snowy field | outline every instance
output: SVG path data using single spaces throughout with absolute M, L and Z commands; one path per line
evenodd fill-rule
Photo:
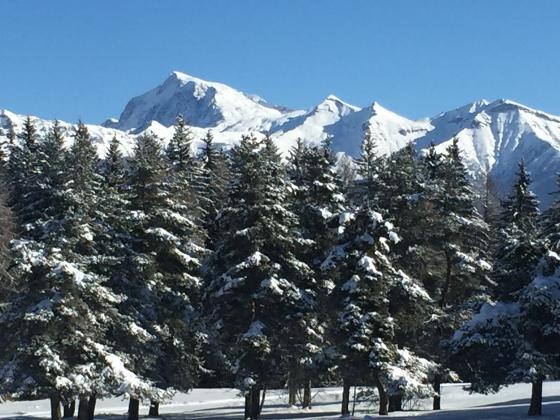
M 389 418 L 398 419 L 419 416 L 426 420 L 437 419 L 474 419 L 485 420 L 526 418 L 530 385 L 522 384 L 509 387 L 494 395 L 468 394 L 462 390 L 462 385 L 456 384 L 442 385 L 442 405 L 444 409 L 438 412 L 425 411 L 430 407 L 431 401 L 420 401 L 415 404 L 415 410 L 391 414 Z M 178 394 L 170 403 L 161 406 L 161 418 L 171 420 L 196 419 L 213 420 L 242 418 L 243 410 L 243 403 L 236 390 L 228 389 L 196 389 L 188 394 Z M 332 419 L 339 418 L 341 388 L 322 388 L 313 390 L 313 409 L 304 411 L 287 407 L 287 394 L 281 390 L 268 392 L 262 419 Z M 44 419 L 49 418 L 49 405 L 47 400 L 43 401 L 6 403 L 0 404 L 0 418 L 19 420 Z M 545 383 L 543 389 L 543 419 L 560 419 L 560 381 Z M 128 402 L 120 399 L 98 401 L 96 418 L 109 420 L 124 419 Z M 356 406 L 355 419 L 364 419 L 368 416 L 375 417 L 375 409 L 364 404 Z M 144 419 L 150 419 L 146 416 L 149 407 L 145 406 L 141 410 Z

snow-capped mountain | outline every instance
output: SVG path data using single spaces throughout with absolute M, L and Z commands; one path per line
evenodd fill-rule
M 555 198 L 549 194 L 556 190 L 556 175 L 560 168 L 560 117 L 550 115 L 507 100 L 498 100 L 493 102 L 479 101 L 439 115 L 431 119 L 432 130 L 416 140 L 417 147 L 422 150 L 433 141 L 442 152 L 456 136 L 473 177 L 483 176 L 488 170 L 499 194 L 503 195 L 508 193 L 515 177 L 518 162 L 523 158 L 533 179 L 532 189 L 538 196 L 544 208 Z
M 500 195 L 504 196 L 508 192 L 516 172 L 518 160 L 524 159 L 534 181 L 533 188 L 545 208 L 553 200 L 549 193 L 555 191 L 556 174 L 560 169 L 560 118 L 505 100 L 490 102 L 481 100 L 438 115 L 432 118 L 414 121 L 389 111 L 376 102 L 364 108 L 353 106 L 332 95 L 310 110 L 292 110 L 286 107 L 270 105 L 260 97 L 243 93 L 221 83 L 205 81 L 179 72 L 173 72 L 161 85 L 129 101 L 119 118 L 109 120 L 101 126 L 89 125 L 89 129 L 98 145 L 101 157 L 105 152 L 107 144 L 114 134 L 120 139 L 124 153 L 130 153 L 134 136 L 149 129 L 165 141 L 171 137 L 176 116 L 181 113 L 192 128 L 196 138 L 202 138 L 208 129 L 212 130 L 217 142 L 230 146 L 248 132 L 271 134 L 282 152 L 287 153 L 299 137 L 314 144 L 332 135 L 335 149 L 356 156 L 359 152 L 364 130 L 368 127 L 377 140 L 379 153 L 388 154 L 413 141 L 421 151 L 434 142 L 440 151 L 444 151 L 454 137 L 458 137 L 465 158 L 473 178 L 482 179 L 488 170 Z M 5 111 L 0 111 L 0 127 L 6 132 L 13 123 L 17 132 L 25 117 Z M 40 131 L 46 131 L 53 122 L 37 119 Z M 71 125 L 64 123 L 69 130 Z
M 212 128 L 218 131 L 268 131 L 273 124 L 290 113 L 284 109 L 270 106 L 262 99 L 254 95 L 247 95 L 221 83 L 205 81 L 180 72 L 173 72 L 161 85 L 145 93 L 130 100 L 117 122 L 108 120 L 104 125 L 126 131 L 141 131 L 152 121 L 156 121 L 166 126 L 173 125 L 178 114 L 183 114 L 189 125 L 204 128 Z

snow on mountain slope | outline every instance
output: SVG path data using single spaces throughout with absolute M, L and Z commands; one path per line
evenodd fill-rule
M 361 144 L 365 130 L 369 127 L 373 137 L 377 140 L 377 151 L 381 154 L 389 154 L 403 147 L 410 142 L 423 135 L 431 128 L 429 120 L 413 121 L 398 115 L 384 108 L 375 101 L 372 105 L 361 110 L 348 115 L 327 129 L 328 134 L 332 135 L 334 140 L 333 146 L 337 150 L 343 151 L 353 156 L 359 156 Z
M 295 145 L 297 139 L 300 138 L 312 143 L 317 143 L 324 139 L 330 134 L 327 128 L 339 122 L 343 118 L 360 110 L 359 108 L 345 102 L 333 95 L 329 95 L 325 100 L 307 112 L 289 118 L 284 122 L 272 128 L 273 135 L 277 140 L 279 147 L 282 152 L 287 152 L 291 147 Z
M 118 120 L 109 120 L 102 126 L 89 125 L 90 132 L 99 146 L 100 155 L 104 154 L 109 140 L 115 135 L 122 140 L 122 148 L 126 154 L 130 153 L 135 135 L 150 130 L 160 137 L 165 144 L 172 134 L 176 115 L 182 113 L 193 130 L 196 139 L 200 140 L 210 128 L 217 142 L 229 147 L 239 141 L 242 135 L 252 132 L 259 136 L 269 133 L 274 138 L 281 152 L 287 154 L 298 138 L 315 144 L 332 135 L 334 149 L 357 157 L 365 129 L 369 128 L 377 140 L 379 153 L 386 154 L 396 151 L 412 140 L 420 151 L 434 142 L 440 151 L 444 151 L 453 138 L 457 137 L 472 177 L 481 181 L 489 170 L 499 194 L 504 197 L 508 192 L 515 176 L 518 161 L 523 158 L 534 180 L 533 187 L 545 208 L 553 199 L 549 193 L 556 190 L 555 182 L 556 174 L 560 169 L 560 118 L 505 100 L 490 101 L 481 100 L 438 115 L 430 119 L 414 121 L 387 110 L 376 102 L 362 109 L 349 104 L 332 95 L 310 110 L 291 110 L 285 107 L 269 105 L 260 97 L 243 93 L 224 84 L 206 81 L 178 72 L 173 72 L 161 85 L 129 101 Z M 0 127 L 9 128 L 11 120 L 19 128 L 24 117 L 5 111 L 0 114 Z M 40 132 L 47 130 L 53 122 L 38 120 Z
M 108 121 L 105 125 L 125 131 L 131 130 L 142 131 L 150 121 L 154 120 L 166 126 L 173 125 L 178 114 L 183 114 L 189 125 L 204 128 L 214 128 L 218 131 L 267 131 L 273 123 L 286 115 L 286 111 L 265 104 L 263 100 L 254 96 L 247 95 L 221 83 L 209 82 L 196 78 L 180 72 L 173 72 L 161 85 L 129 101 L 117 122 Z
M 105 155 L 110 141 L 115 135 L 119 141 L 122 152 L 126 155 L 131 154 L 134 143 L 134 137 L 122 131 L 97 125 L 86 124 L 89 132 L 98 150 L 98 154 L 102 159 Z M 0 109 L 0 127 L 6 135 L 12 126 L 17 134 L 21 132 L 26 116 L 15 114 L 7 110 Z M 44 136 L 52 127 L 54 120 L 47 120 L 31 116 L 40 136 Z M 64 131 L 65 144 L 68 148 L 72 141 L 72 137 L 76 124 L 59 121 Z
M 416 141 L 417 147 L 421 149 L 428 147 L 431 142 L 435 142 L 439 151 L 444 151 L 454 137 L 457 137 L 464 156 L 473 177 L 481 179 L 488 169 L 499 194 L 503 197 L 508 194 L 515 177 L 518 162 L 523 158 L 533 179 L 532 189 L 540 198 L 542 207 L 547 207 L 553 199 L 549 193 L 557 189 L 555 184 L 556 174 L 560 169 L 560 117 L 555 117 L 508 100 L 498 100 L 493 102 L 481 101 L 441 114 L 432 119 L 431 123 L 434 128 Z

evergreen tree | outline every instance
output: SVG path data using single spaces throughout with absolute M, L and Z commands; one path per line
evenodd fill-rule
M 37 146 L 38 138 L 37 130 L 31 118 L 27 117 L 25 121 L 21 132 L 18 138 L 19 142 L 12 147 L 8 168 L 11 181 L 10 203 L 18 213 L 19 222 L 23 225 L 27 222 L 34 220 L 41 216 L 36 211 L 34 204 L 40 201 L 42 180 L 41 166 L 39 164 L 43 157 L 38 153 L 40 151 Z
M 455 333 L 451 345 L 455 359 L 469 361 L 457 363 L 463 368 L 465 376 L 472 381 L 471 388 L 480 392 L 497 391 L 501 386 L 519 382 L 532 382 L 533 388 L 529 415 L 541 414 L 542 392 L 542 381 L 546 374 L 558 374 L 558 347 L 552 343 L 558 340 L 560 331 L 554 323 L 559 319 L 555 313 L 558 304 L 551 298 L 559 287 L 557 269 L 560 259 L 553 251 L 546 252 L 538 233 L 538 202 L 530 189 L 530 179 L 521 160 L 516 181 L 508 198 L 503 204 L 504 208 L 500 219 L 499 242 L 493 274 L 496 284 L 494 296 L 496 300 L 485 304 L 475 316 Z
M 129 214 L 121 224 L 128 235 L 126 254 L 114 280 L 115 288 L 127 290 L 128 299 L 121 310 L 130 316 L 135 327 L 130 331 L 135 342 L 142 351 L 136 356 L 135 367 L 142 376 L 149 378 L 158 389 L 164 390 L 172 388 L 186 391 L 196 383 L 200 366 L 198 343 L 197 310 L 200 281 L 198 277 L 199 258 L 204 249 L 195 241 L 196 228 L 181 194 L 182 187 L 178 180 L 183 179 L 173 175 L 166 164 L 157 138 L 149 133 L 138 138 L 131 164 L 131 172 L 128 189 L 129 193 Z M 132 396 L 128 416 L 138 417 L 138 398 L 148 396 L 140 393 Z M 164 395 L 156 392 L 151 395 L 154 412 Z M 173 165 L 174 170 L 179 170 L 180 165 Z
M 336 159 L 331 149 L 330 141 L 328 137 L 320 146 L 308 146 L 299 141 L 291 153 L 289 172 L 294 192 L 291 197 L 293 211 L 298 220 L 298 232 L 304 242 L 296 251 L 298 258 L 306 263 L 313 271 L 313 276 L 303 277 L 304 283 L 296 284 L 313 298 L 312 305 L 306 319 L 307 323 L 314 326 L 300 340 L 299 351 L 292 353 L 293 362 L 290 367 L 289 380 L 292 398 L 296 387 L 304 387 L 303 408 L 309 407 L 311 403 L 310 383 L 312 378 L 318 378 L 327 371 L 327 361 L 325 355 L 327 349 L 326 324 L 323 320 L 327 319 L 326 307 L 327 297 L 333 287 L 332 281 L 321 269 L 321 265 L 337 239 L 338 218 L 343 208 L 344 200 L 341 190 L 341 184 L 337 176 Z M 301 366 L 300 360 L 305 360 L 305 365 Z
M 401 394 L 405 391 L 394 384 L 400 383 L 405 386 L 414 382 L 417 386 L 416 393 L 424 397 L 431 395 L 428 385 L 411 381 L 409 375 L 418 375 L 421 363 L 410 363 L 407 367 L 403 363 L 404 354 L 413 355 L 406 350 L 399 349 L 396 344 L 394 318 L 390 312 L 389 297 L 391 290 L 398 287 L 417 290 L 417 297 L 424 298 L 425 292 L 419 287 L 414 285 L 408 276 L 394 267 L 391 261 L 391 246 L 400 240 L 390 223 L 384 221 L 380 213 L 370 209 L 366 204 L 358 209 L 347 218 L 342 242 L 323 264 L 323 268 L 334 270 L 337 279 L 336 288 L 332 296 L 334 314 L 332 326 L 334 333 L 338 357 L 337 369 L 344 380 L 344 388 L 342 414 L 348 414 L 348 391 L 351 385 L 372 385 L 377 388 L 379 397 L 379 414 L 383 415 L 388 413 L 389 394 Z M 408 359 L 421 360 L 414 356 L 409 356 Z M 408 370 L 408 375 L 400 375 Z
M 202 226 L 207 233 L 207 247 L 211 249 L 217 233 L 216 217 L 223 206 L 227 197 L 226 189 L 229 178 L 229 170 L 227 157 L 221 149 L 215 145 L 213 136 L 211 131 L 208 131 L 206 135 L 202 140 L 203 144 L 201 148 L 199 157 L 200 163 L 200 170 L 199 183 L 197 191 L 201 209 Z
M 109 145 L 105 159 L 103 175 L 105 179 L 105 185 L 109 187 L 115 187 L 123 184 L 123 179 L 125 174 L 124 161 L 119 145 L 119 141 L 115 134 L 109 144 Z
M 410 247 L 402 253 L 401 262 L 405 269 L 414 269 L 415 274 L 429 294 L 433 303 L 432 307 L 427 309 L 432 315 L 429 321 L 424 324 L 423 333 L 417 341 L 416 351 L 423 356 L 440 364 L 439 372 L 434 377 L 434 388 L 437 394 L 434 400 L 434 409 L 440 409 L 440 382 L 449 377 L 448 354 L 444 347 L 446 339 L 487 300 L 488 287 L 492 284 L 490 277 L 491 266 L 488 260 L 488 228 L 475 207 L 476 196 L 468 179 L 466 169 L 461 157 L 457 139 L 454 139 L 445 156 L 441 156 L 432 144 L 424 159 L 425 180 L 412 213 L 415 223 L 411 229 L 406 229 L 402 236 L 412 238 L 414 242 L 409 242 Z M 401 225 L 406 226 L 404 220 Z
M 377 154 L 377 143 L 371 132 L 369 126 L 365 132 L 361 147 L 361 153 L 359 159 L 356 160 L 357 170 L 359 177 L 356 181 L 354 190 L 351 196 L 359 203 L 363 202 L 364 196 L 370 208 L 379 208 L 379 200 L 382 188 L 380 175 L 383 171 L 384 160 Z
M 169 142 L 166 152 L 169 159 L 173 164 L 177 166 L 178 170 L 183 170 L 188 167 L 192 167 L 193 158 L 192 147 L 192 143 L 194 139 L 193 133 L 187 125 L 182 115 L 178 115 L 176 121 L 173 135 Z
M 81 406 L 79 418 L 84 419 L 91 417 L 88 407 L 88 397 L 109 395 L 122 379 L 123 373 L 119 368 L 120 356 L 114 352 L 106 335 L 107 331 L 121 321 L 115 306 L 122 299 L 106 286 L 106 279 L 91 270 L 95 258 L 94 239 L 96 224 L 92 217 L 96 194 L 94 169 L 96 162 L 87 130 L 80 124 L 76 132 L 73 146 L 68 156 L 69 165 L 79 165 L 78 176 L 48 177 L 37 140 L 28 119 L 24 132 L 22 148 L 15 156 L 26 163 L 25 170 L 36 178 L 14 186 L 14 191 L 27 199 L 28 207 L 16 207 L 20 221 L 25 219 L 25 224 L 12 248 L 16 273 L 22 277 L 24 286 L 11 299 L 1 318 L 3 340 L 9 344 L 2 355 L 3 367 L 0 381 L 3 395 L 16 395 L 20 398 L 51 398 L 53 419 L 60 416 L 59 401 L 80 398 Z M 62 144 L 51 139 L 58 136 L 54 128 L 48 141 L 51 145 Z M 56 156 L 63 152 L 59 149 L 51 152 Z M 21 182 L 21 175 L 11 182 Z M 37 159 L 30 158 L 31 150 Z
M 305 315 L 309 307 L 307 292 L 298 288 L 302 278 L 311 275 L 311 270 L 293 255 L 299 238 L 292 236 L 296 220 L 294 215 L 287 207 L 287 191 L 281 159 L 273 142 L 269 139 L 262 144 L 253 136 L 244 136 L 232 153 L 232 181 L 230 185 L 227 204 L 218 217 L 218 221 L 221 234 L 209 267 L 210 282 L 206 294 L 206 306 L 209 312 L 208 316 L 224 354 L 224 360 L 236 386 L 246 394 L 245 418 L 257 419 L 261 408 L 260 392 L 270 385 L 278 385 L 285 371 L 284 361 L 293 351 L 301 331 L 314 326 L 305 325 Z
M 374 181 L 378 190 L 377 204 L 389 222 L 396 226 L 400 239 L 394 246 L 393 264 L 408 273 L 414 273 L 414 277 L 405 282 L 398 282 L 389 291 L 390 311 L 395 320 L 395 343 L 401 348 L 413 348 L 425 357 L 431 358 L 431 354 L 422 351 L 418 344 L 422 341 L 426 323 L 433 314 L 433 301 L 428 295 L 421 282 L 421 268 L 422 245 L 425 233 L 423 227 L 426 217 L 423 196 L 425 192 L 425 181 L 422 167 L 413 144 L 409 143 L 406 147 L 393 153 L 385 159 L 383 170 Z M 389 411 L 398 411 L 402 409 L 402 395 L 397 393 L 389 397 Z M 429 373 L 434 373 L 432 368 Z
M 542 238 L 547 249 L 557 252 L 560 250 L 560 177 L 560 173 L 558 173 L 556 182 L 559 189 L 550 194 L 557 197 L 551 205 L 542 216 L 541 231 L 542 229 Z
M 532 382 L 532 392 L 528 415 L 542 415 L 542 384 L 545 377 L 556 377 L 560 372 L 559 343 L 560 336 L 559 319 L 560 307 L 557 297 L 560 292 L 560 258 L 554 250 L 555 244 L 549 235 L 555 236 L 553 225 L 545 222 L 545 235 L 539 235 L 538 222 L 538 203 L 530 189 L 530 179 L 522 162 L 520 162 L 518 175 L 511 194 L 505 202 L 501 219 L 500 240 L 494 271 L 496 286 L 495 301 L 485 304 L 476 315 L 456 332 L 451 343 L 454 357 L 460 360 L 469 360 L 469 364 L 463 364 L 466 377 L 471 380 L 471 388 L 478 392 L 495 392 L 503 386 L 520 382 Z
M 540 214 L 536 197 L 530 190 L 531 181 L 523 161 L 520 161 L 516 181 L 509 196 L 503 203 L 503 209 L 499 223 L 498 240 L 499 246 L 496 253 L 495 269 L 493 277 L 496 284 L 496 297 L 500 299 L 506 298 L 530 282 L 534 268 L 542 252 L 538 226 L 539 222 L 538 218 Z

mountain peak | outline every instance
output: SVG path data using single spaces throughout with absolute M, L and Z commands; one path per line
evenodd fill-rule
M 267 104 L 263 99 L 248 95 L 224 84 L 216 82 L 209 82 L 179 71 L 173 71 L 162 84 L 130 100 L 120 116 L 118 122 L 107 122 L 104 126 L 117 128 L 122 130 L 138 132 L 144 129 L 147 123 L 153 120 L 165 126 L 173 125 L 178 114 L 182 114 L 191 126 L 233 131 L 268 131 L 275 120 L 281 118 L 285 112 L 282 107 L 275 107 Z
M 330 94 L 326 97 L 325 101 L 343 102 L 342 100 L 333 94 Z
M 326 107 L 330 107 L 331 104 L 334 104 L 337 108 L 341 110 L 345 110 L 345 113 L 354 112 L 361 110 L 359 108 L 344 101 L 338 97 L 330 93 L 315 109 L 320 109 Z

